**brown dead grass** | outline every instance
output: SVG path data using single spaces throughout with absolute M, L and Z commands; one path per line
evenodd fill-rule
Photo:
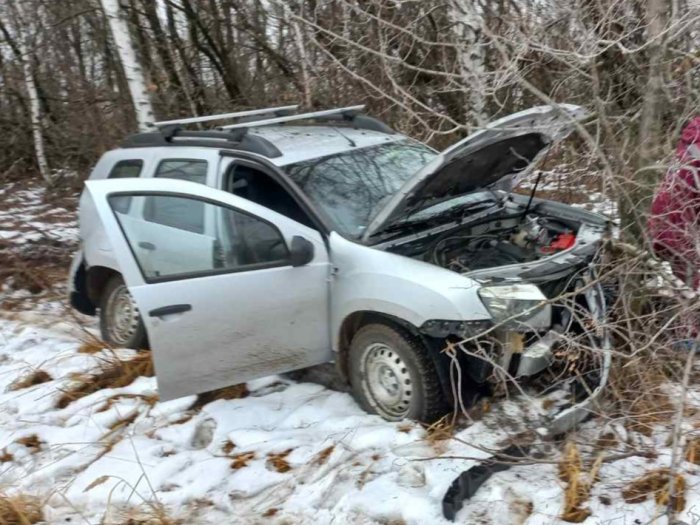
M 266 466 L 269 470 L 274 470 L 280 473 L 284 473 L 289 472 L 292 468 L 286 459 L 287 456 L 291 453 L 293 449 L 291 448 L 279 453 L 269 453 L 267 457 Z
M 139 399 L 143 401 L 150 407 L 154 406 L 158 401 L 160 397 L 156 394 L 147 395 L 141 394 L 133 394 L 125 393 L 123 394 L 117 394 L 107 399 L 103 405 L 96 410 L 96 412 L 103 412 L 109 410 L 114 404 L 120 400 L 125 399 Z
M 275 516 L 279 511 L 279 509 L 274 507 L 267 509 L 262 515 L 262 517 L 266 518 L 270 518 Z
M 39 369 L 37 369 L 18 379 L 8 386 L 8 390 L 14 391 L 26 388 L 51 381 L 53 378 L 46 371 Z
M 564 508 L 561 515 L 562 520 L 573 523 L 580 523 L 586 520 L 591 514 L 590 510 L 584 506 L 590 496 L 591 487 L 597 480 L 598 472 L 602 463 L 602 455 L 598 456 L 588 472 L 585 472 L 583 463 L 577 446 L 573 441 L 566 444 L 564 455 L 558 466 L 559 478 L 567 484 L 564 494 Z
M 405 433 L 410 433 L 413 429 L 414 428 L 414 424 L 409 422 L 405 422 L 398 424 L 397 427 L 398 432 Z
M 7 495 L 0 492 L 0 525 L 29 525 L 38 523 L 44 520 L 41 503 L 37 498 L 24 495 Z
M 246 467 L 251 460 L 255 459 L 255 452 L 245 452 L 237 454 L 232 457 L 233 460 L 230 466 L 232 469 L 237 470 Z
M 226 440 L 222 446 L 222 452 L 226 455 L 230 455 L 233 450 L 234 450 L 236 446 L 232 441 L 228 440 Z
M 676 409 L 662 386 L 668 382 L 668 377 L 660 363 L 651 359 L 642 359 L 632 365 L 612 367 L 609 383 L 609 391 L 615 399 L 618 415 L 625 418 L 627 430 L 637 432 L 649 436 L 656 425 L 665 424 L 669 422 Z
M 700 465 L 700 436 L 689 441 L 686 447 L 686 451 L 685 458 L 687 461 L 696 465 Z
M 64 408 L 74 401 L 106 388 L 119 388 L 127 386 L 140 376 L 150 377 L 154 375 L 154 370 L 150 352 L 142 352 L 129 359 L 119 359 L 114 353 L 102 362 L 98 373 L 83 375 L 70 389 L 64 390 L 57 403 L 58 408 Z
M 246 384 L 242 384 L 234 385 L 224 388 L 203 393 L 198 395 L 196 400 L 191 409 L 199 409 L 207 404 L 217 400 L 227 400 L 243 398 L 247 397 L 250 394 Z
M 40 451 L 42 447 L 42 442 L 36 434 L 32 434 L 15 440 L 14 442 L 24 446 L 34 453 Z
M 633 481 L 624 488 L 622 492 L 623 499 L 628 503 L 640 503 L 650 498 L 654 499 L 658 505 L 667 506 L 672 498 L 669 491 L 670 471 L 667 467 L 654 470 L 650 471 Z M 673 507 L 676 512 L 680 512 L 684 509 L 686 504 L 685 493 L 685 480 L 682 475 L 677 474 L 675 480 L 675 496 L 672 503 Z
M 0 463 L 10 462 L 14 460 L 14 456 L 5 449 L 0 450 Z
M 440 442 L 451 439 L 454 435 L 455 431 L 455 424 L 454 426 L 452 415 L 446 415 L 430 425 L 426 427 L 426 439 L 431 445 L 435 445 Z
M 321 465 L 325 464 L 330 456 L 334 450 L 335 446 L 332 445 L 325 448 L 318 453 L 314 461 L 317 465 Z
M 148 503 L 139 507 L 133 508 L 120 513 L 116 521 L 111 520 L 107 521 L 103 521 L 102 525 L 179 525 L 183 522 L 170 516 L 164 506 L 158 503 Z
M 110 345 L 103 341 L 96 338 L 91 338 L 83 341 L 79 347 L 77 351 L 80 353 L 89 354 L 95 354 L 100 352 L 104 349 L 109 349 Z

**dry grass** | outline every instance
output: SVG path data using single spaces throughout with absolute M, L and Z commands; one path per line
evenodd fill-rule
M 32 435 L 25 436 L 16 440 L 15 443 L 22 445 L 29 449 L 34 453 L 40 451 L 42 447 L 42 442 L 36 434 L 30 434 Z
M 451 414 L 444 416 L 427 427 L 426 428 L 426 439 L 432 446 L 439 442 L 451 439 L 454 435 L 455 431 L 455 426 L 453 422 L 453 418 Z
M 228 440 L 227 439 L 222 446 L 222 452 L 226 455 L 230 455 L 235 448 L 236 446 L 232 441 Z
M 18 379 L 8 386 L 8 390 L 14 391 L 26 388 L 51 381 L 53 378 L 48 373 L 41 369 L 37 369 Z
M 602 455 L 598 457 L 591 467 L 588 473 L 584 473 L 584 466 L 578 448 L 574 442 L 568 442 L 565 448 L 564 456 L 558 466 L 559 478 L 567 484 L 564 495 L 564 508 L 561 515 L 562 520 L 573 523 L 580 523 L 586 520 L 591 514 L 590 510 L 584 507 L 589 498 L 592 485 L 596 482 L 599 469 L 602 462 Z
M 203 393 L 198 395 L 197 399 L 191 409 L 197 409 L 201 408 L 207 404 L 217 400 L 227 400 L 243 398 L 247 397 L 250 394 L 246 384 L 242 384 L 234 385 L 224 388 Z
M 150 352 L 142 352 L 129 359 L 121 360 L 114 353 L 102 362 L 98 373 L 83 375 L 70 389 L 64 390 L 57 403 L 58 408 L 64 408 L 74 401 L 106 388 L 120 388 L 130 385 L 137 377 L 144 376 L 149 377 L 154 375 L 154 370 Z
M 291 453 L 293 449 L 291 448 L 279 453 L 269 453 L 268 458 L 266 462 L 266 467 L 271 470 L 274 470 L 280 473 L 285 473 L 293 469 L 286 459 L 287 456 Z
M 139 399 L 143 401 L 150 407 L 154 406 L 158 401 L 160 397 L 156 394 L 147 395 L 141 394 L 129 394 L 125 393 L 123 394 L 117 394 L 107 399 L 103 405 L 96 410 L 96 412 L 103 412 L 109 410 L 114 404 L 120 400 L 125 399 Z
M 100 352 L 104 349 L 109 349 L 110 345 L 103 341 L 96 338 L 90 338 L 82 342 L 78 349 L 78 353 L 91 354 L 95 354 Z
M 12 496 L 0 493 L 0 525 L 28 525 L 38 523 L 44 520 L 41 503 L 37 498 L 24 495 L 14 495 Z
M 251 460 L 255 459 L 255 452 L 244 452 L 236 455 L 232 457 L 233 460 L 230 466 L 232 469 L 237 470 L 246 467 Z
M 5 449 L 2 449 L 2 451 L 0 451 L 0 463 L 10 462 L 14 460 L 14 456 Z
M 318 453 L 314 461 L 317 465 L 321 465 L 325 464 L 330 456 L 334 450 L 334 444 L 325 448 Z
M 623 367 L 618 365 L 612 368 L 608 388 L 617 406 L 616 415 L 624 417 L 626 422 L 625 426 L 630 430 L 649 436 L 656 425 L 669 423 L 676 410 L 671 400 L 662 387 L 670 381 L 663 368 L 663 361 L 650 356 L 647 358 L 638 360 Z
M 696 465 L 700 465 L 700 436 L 689 441 L 686 447 L 686 451 L 685 458 L 687 461 Z
M 671 500 L 671 496 L 669 491 L 670 473 L 669 469 L 665 468 L 660 468 L 647 473 L 630 483 L 622 492 L 623 499 L 628 503 L 640 503 L 652 497 L 653 497 L 657 504 L 667 506 Z M 675 511 L 680 513 L 685 507 L 685 479 L 678 473 L 675 479 L 675 494 L 672 504 Z
M 119 512 L 113 517 L 103 519 L 100 525 L 179 525 L 182 521 L 169 516 L 164 506 L 157 503 L 148 503 L 136 508 L 132 508 L 126 511 Z

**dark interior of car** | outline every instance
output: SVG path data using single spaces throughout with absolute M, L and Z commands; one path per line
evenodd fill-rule
M 233 164 L 227 174 L 225 186 L 226 190 L 236 195 L 266 207 L 306 226 L 316 229 L 316 227 L 310 219 L 308 215 L 294 199 L 287 190 L 266 173 L 249 166 L 237 164 Z

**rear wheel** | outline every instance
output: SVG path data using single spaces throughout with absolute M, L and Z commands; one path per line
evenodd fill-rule
M 395 421 L 407 418 L 429 423 L 433 422 L 449 411 L 434 365 L 425 347 L 420 340 L 406 331 L 381 324 L 370 324 L 361 328 L 352 339 L 349 357 L 349 373 L 353 394 L 357 401 L 368 412 L 377 414 L 387 420 Z
M 145 329 L 138 309 L 121 276 L 115 275 L 109 279 L 103 291 L 100 302 L 100 327 L 103 340 L 113 346 L 137 349 L 147 348 L 147 341 Z

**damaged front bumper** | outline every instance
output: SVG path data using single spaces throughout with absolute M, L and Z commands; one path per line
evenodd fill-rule
M 597 353 L 600 363 L 597 385 L 588 391 L 588 395 L 582 400 L 562 410 L 545 421 L 546 435 L 553 436 L 566 432 L 579 423 L 594 413 L 596 405 L 608 381 L 612 357 L 612 344 L 609 330 L 606 325 L 607 315 L 607 307 L 602 286 L 597 282 L 592 282 L 591 277 L 587 276 L 587 281 L 584 295 L 592 321 L 594 333 L 590 338 L 594 344 L 592 350 Z
M 583 276 L 578 288 L 582 290 L 581 294 L 585 299 L 589 316 L 587 337 L 590 343 L 590 349 L 597 363 L 596 384 L 592 385 L 587 380 L 585 397 L 551 415 L 545 416 L 542 426 L 546 429 L 546 435 L 552 436 L 566 432 L 593 413 L 595 406 L 607 383 L 611 361 L 611 343 L 609 331 L 606 325 L 607 308 L 602 286 L 594 280 L 589 272 Z M 510 367 L 516 379 L 520 380 L 536 375 L 545 370 L 555 362 L 554 349 L 558 342 L 565 340 L 567 335 L 552 329 L 518 351 L 519 357 L 517 365 Z M 505 349 L 509 348 L 511 344 L 505 344 Z M 508 369 L 508 361 L 503 368 Z M 511 352 L 505 351 L 506 356 Z
M 454 347 L 462 349 L 452 357 L 458 359 L 461 368 L 478 385 L 496 381 L 498 377 L 523 384 L 533 380 L 556 363 L 561 354 L 557 349 L 571 336 L 560 326 L 538 324 L 537 329 L 518 327 L 514 324 L 497 327 L 491 322 L 478 321 L 470 322 L 455 322 L 431 321 L 421 327 L 424 334 L 434 337 L 444 337 L 449 333 L 453 334 Z M 603 289 L 589 269 L 577 277 L 575 289 L 586 308 L 585 330 L 578 336 L 587 339 L 587 353 L 593 356 L 594 370 L 588 371 L 583 389 L 575 395 L 572 391 L 570 404 L 558 408 L 557 412 L 544 415 L 540 427 L 546 429 L 546 435 L 553 436 L 567 431 L 591 414 L 607 383 L 611 360 L 611 343 L 609 331 L 606 325 L 607 307 Z

